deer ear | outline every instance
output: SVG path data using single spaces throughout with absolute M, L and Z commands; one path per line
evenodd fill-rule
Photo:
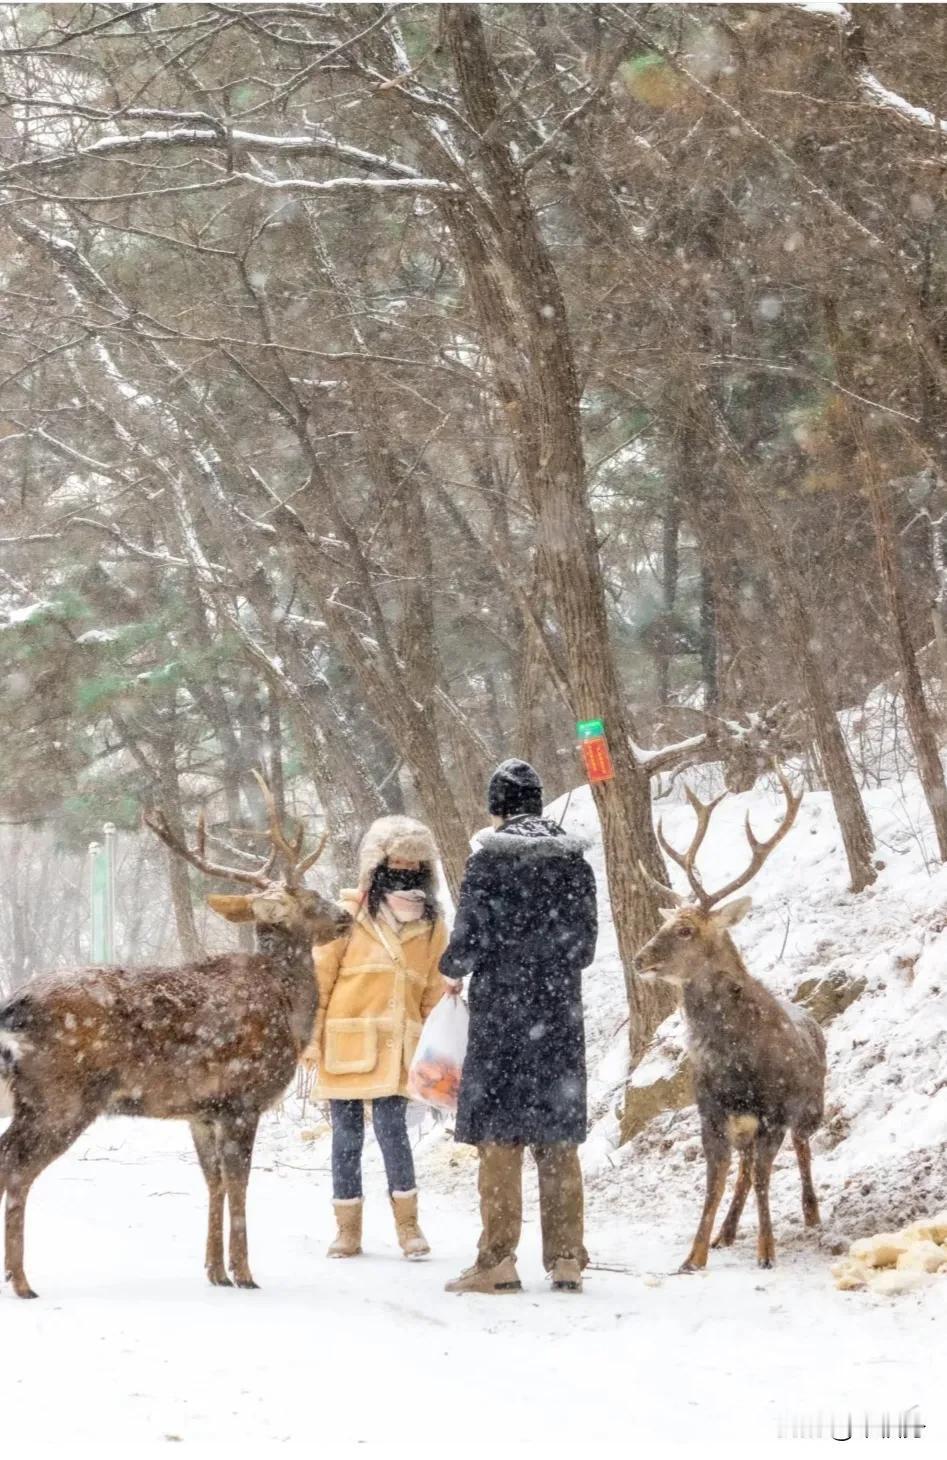
M 734 925 L 745 917 L 752 907 L 752 897 L 744 896 L 733 901 L 714 911 L 713 919 L 718 927 L 726 928 Z
M 252 906 L 254 899 L 254 894 L 209 894 L 206 898 L 207 905 L 216 913 L 231 922 L 238 923 L 254 921 Z

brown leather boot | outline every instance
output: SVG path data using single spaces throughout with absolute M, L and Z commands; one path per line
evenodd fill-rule
M 390 1199 L 395 1219 L 398 1241 L 404 1256 L 410 1259 L 419 1259 L 429 1255 L 431 1249 L 418 1224 L 418 1202 L 417 1191 L 407 1193 L 393 1193 Z
M 362 1253 L 361 1245 L 363 1202 L 361 1198 L 355 1199 L 334 1201 L 334 1208 L 338 1229 L 335 1237 L 327 1250 L 327 1256 L 331 1258 L 342 1258 L 353 1257 Z

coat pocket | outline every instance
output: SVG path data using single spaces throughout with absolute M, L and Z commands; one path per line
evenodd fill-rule
M 377 1026 L 372 1020 L 361 1018 L 336 1018 L 326 1020 L 324 1068 L 326 1073 L 340 1075 L 353 1073 L 366 1073 L 375 1069 L 377 1062 Z
M 404 1050 L 403 1058 L 405 1070 L 409 1069 L 413 1057 L 418 1044 L 423 1027 L 422 1023 L 408 1019 L 405 1023 Z

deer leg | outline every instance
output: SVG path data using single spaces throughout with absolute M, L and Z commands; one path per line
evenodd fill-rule
M 704 1128 L 704 1147 L 706 1163 L 706 1193 L 699 1225 L 690 1251 L 679 1271 L 686 1274 L 706 1267 L 713 1223 L 725 1189 L 731 1156 L 730 1145 L 723 1135 Z
M 207 1185 L 209 1202 L 205 1268 L 209 1282 L 216 1286 L 231 1286 L 224 1264 L 223 1229 L 225 1191 L 223 1172 L 213 1123 L 195 1119 L 190 1122 L 191 1132 L 200 1165 Z
M 811 1152 L 808 1138 L 793 1133 L 792 1139 L 800 1173 L 802 1188 L 802 1204 L 805 1226 L 810 1227 L 820 1226 L 820 1215 L 817 1197 L 812 1177 L 811 1160 Z
M 747 1197 L 752 1184 L 752 1160 L 751 1151 L 744 1149 L 740 1155 L 740 1163 L 737 1180 L 732 1200 L 723 1223 L 712 1244 L 713 1248 L 724 1247 L 732 1245 L 736 1237 L 740 1220 Z
M 785 1134 L 784 1130 L 759 1135 L 754 1143 L 753 1154 L 753 1183 L 756 1196 L 758 1215 L 758 1265 L 762 1268 L 772 1268 L 775 1261 L 775 1247 L 769 1203 L 769 1191 L 772 1166 Z
M 59 1128 L 45 1126 L 36 1111 L 25 1117 L 18 1110 L 11 1124 L 0 1140 L 0 1178 L 5 1188 L 5 1274 L 17 1297 L 28 1299 L 38 1296 L 27 1281 L 24 1266 L 25 1214 L 27 1198 L 32 1184 L 45 1168 L 68 1148 L 91 1121 L 93 1113 L 86 1113 L 76 1118 L 67 1126 Z
M 23 1176 L 19 1172 L 11 1176 L 6 1189 L 5 1230 L 5 1261 L 6 1277 L 11 1283 L 16 1296 L 26 1299 L 38 1297 L 27 1280 L 24 1269 L 24 1246 L 26 1201 L 34 1176 Z
M 229 1213 L 229 1261 L 231 1274 L 236 1285 L 243 1288 L 256 1288 L 248 1263 L 246 1216 L 246 1192 L 259 1116 L 257 1111 L 242 1110 L 221 1117 L 217 1123 L 217 1143 L 223 1170 Z
M 2 1204 L 12 1163 L 11 1143 L 9 1138 L 13 1123 L 11 1124 L 0 1138 L 0 1204 Z
M 24 1185 L 19 1176 L 20 1166 L 30 1150 L 30 1131 L 15 1114 L 14 1120 L 0 1139 L 0 1196 L 6 1194 L 5 1227 L 5 1277 L 12 1283 L 16 1295 L 23 1298 L 33 1298 L 37 1296 L 30 1286 L 24 1271 L 24 1249 L 25 1203 L 30 1184 Z

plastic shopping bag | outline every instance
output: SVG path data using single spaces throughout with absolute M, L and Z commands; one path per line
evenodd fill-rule
M 453 1112 L 457 1107 L 462 1067 L 466 1052 L 469 1022 L 467 1006 L 459 994 L 447 994 L 437 1004 L 425 1022 L 408 1073 L 408 1089 L 411 1097 L 436 1108 Z

